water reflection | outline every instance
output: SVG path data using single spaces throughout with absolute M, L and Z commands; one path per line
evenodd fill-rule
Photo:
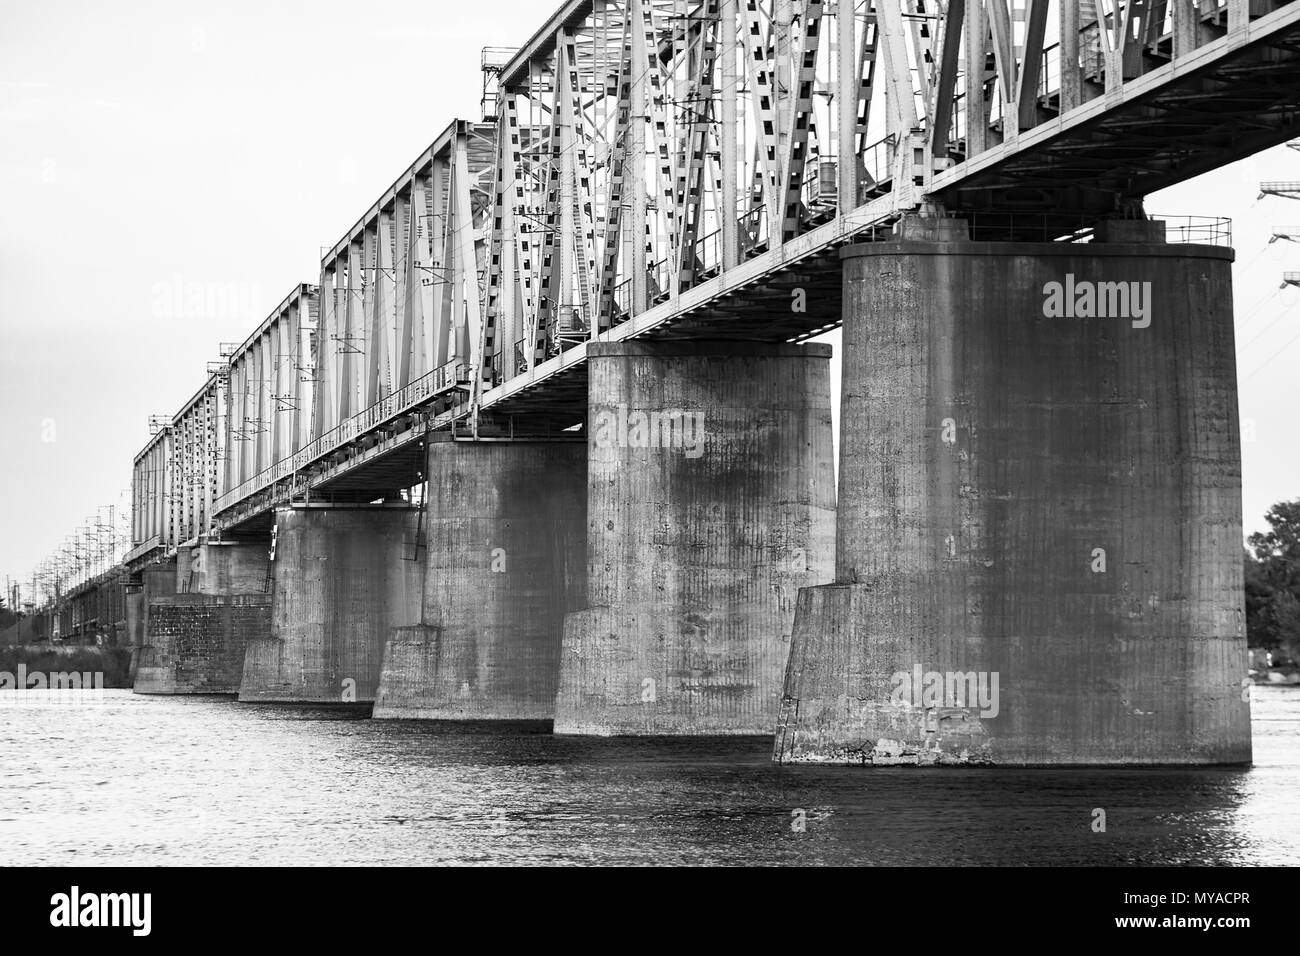
M 357 710 L 244 705 L 220 698 L 144 698 L 112 691 L 98 708 L 0 708 L 0 863 L 72 864 L 668 863 L 723 864 L 1300 864 L 1300 688 L 1261 687 L 1254 693 L 1255 766 L 1249 769 L 1019 771 L 982 768 L 837 768 L 773 766 L 769 740 L 608 740 L 551 736 L 536 725 L 466 725 L 373 721 Z M 1092 830 L 1096 808 L 1105 810 L 1106 832 Z

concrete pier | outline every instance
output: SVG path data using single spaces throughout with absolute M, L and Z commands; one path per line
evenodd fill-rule
M 138 590 L 128 590 L 126 606 L 128 644 L 137 648 L 147 645 L 148 604 L 158 597 L 176 593 L 177 587 L 177 563 L 174 555 L 169 560 L 146 566 L 140 574 L 141 582 Z
M 128 614 L 143 615 L 144 645 L 138 651 L 134 687 L 139 694 L 235 694 L 239 688 L 247 642 L 268 631 L 270 620 L 270 595 L 266 590 L 267 550 L 262 544 L 212 542 L 180 547 L 173 562 L 148 568 L 143 572 L 143 588 L 128 602 Z
M 130 672 L 132 680 L 136 680 L 139 667 L 146 657 L 152 658 L 152 652 L 146 651 L 149 644 L 148 629 L 149 607 L 151 601 L 160 596 L 176 593 L 176 563 L 174 556 L 167 561 L 145 567 L 140 574 L 140 584 L 127 586 L 124 601 L 125 607 L 127 642 L 131 650 Z
M 278 508 L 275 515 L 275 555 L 272 562 L 273 588 L 272 611 L 269 630 L 248 642 L 239 689 L 240 701 L 367 703 L 374 700 L 379 680 L 384 641 L 391 628 L 417 619 L 422 578 L 422 558 L 417 553 L 418 511 L 408 506 L 311 506 Z
M 427 551 L 422 618 L 414 626 L 394 628 L 388 640 L 374 717 L 388 718 L 551 720 L 554 716 L 564 615 L 585 605 L 586 443 L 578 437 L 566 440 L 433 440 L 428 447 Z
M 182 546 L 177 549 L 175 593 L 217 595 L 246 595 L 267 593 L 269 555 L 267 542 L 239 542 L 209 542 L 198 546 Z
M 589 365 L 587 554 L 589 607 L 566 618 L 555 722 L 556 733 L 607 735 L 709 735 L 770 733 L 776 714 L 798 589 L 829 580 L 833 569 L 834 485 L 829 388 L 830 347 L 694 342 L 591 343 L 586 347 Z
M 1240 462 L 1229 249 L 1161 243 L 1162 226 L 1102 227 L 1091 245 L 901 241 L 845 249 L 843 378 L 836 584 L 801 592 L 775 748 L 775 760 L 878 764 L 986 763 L 1011 765 L 1244 763 L 1251 757 L 1242 592 Z

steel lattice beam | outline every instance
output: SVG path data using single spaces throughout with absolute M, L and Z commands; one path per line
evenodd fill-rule
M 188 495 L 179 525 L 225 510 L 246 515 L 303 483 L 360 496 L 384 489 L 380 473 L 416 422 L 492 427 L 503 415 L 572 416 L 582 389 L 581 348 L 595 336 L 710 334 L 796 340 L 835 323 L 834 247 L 926 204 L 952 213 L 1046 214 L 1067 231 L 1153 191 L 1300 133 L 1300 0 L 1229 0 L 1222 6 L 1170 0 L 568 0 L 493 77 L 496 97 L 487 122 L 454 122 L 322 260 L 319 300 L 309 299 L 299 326 L 279 319 L 234 354 L 223 382 L 226 450 L 212 505 Z M 774 307 L 792 275 L 806 282 L 815 311 L 793 316 Z M 184 420 L 156 439 L 192 454 L 200 433 Z M 189 459 L 166 474 L 174 496 L 197 465 Z M 1300 184 L 1271 183 L 1264 194 L 1300 197 Z M 154 491 L 141 498 L 150 529 L 157 526 Z

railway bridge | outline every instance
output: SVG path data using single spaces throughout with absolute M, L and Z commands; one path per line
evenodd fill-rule
M 547 720 L 569 734 L 774 734 L 778 761 L 1047 764 L 1230 763 L 1250 761 L 1241 560 L 1240 469 L 1228 223 L 1149 215 L 1147 195 L 1300 134 L 1300 2 L 1266 0 L 569 0 L 517 50 L 484 49 L 481 117 L 453 120 L 322 258 L 320 276 L 294 286 L 244 342 L 221 344 L 190 402 L 159 426 L 135 459 L 127 615 L 138 650 L 138 693 L 237 692 L 241 700 L 373 702 L 375 717 Z M 831 362 L 842 374 L 837 484 L 830 399 Z M 842 326 L 842 356 L 810 339 Z

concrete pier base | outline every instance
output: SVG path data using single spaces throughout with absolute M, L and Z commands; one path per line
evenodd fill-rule
M 145 644 L 136 656 L 134 691 L 141 694 L 234 694 L 238 692 L 247 642 L 270 630 L 270 595 L 266 590 L 267 550 L 262 544 L 212 542 L 178 548 L 174 562 L 144 570 L 142 590 L 128 604 L 128 614 L 144 612 Z
M 240 701 L 347 703 L 373 702 L 379 682 L 384 641 L 391 627 L 417 619 L 423 564 L 417 550 L 417 510 L 404 506 L 299 506 L 277 509 L 271 623 L 267 633 L 248 642 L 239 690 Z
M 464 720 L 549 720 L 553 717 L 559 673 L 560 645 L 565 613 L 585 604 L 586 443 L 580 439 L 556 441 L 529 440 L 431 441 L 428 447 L 427 551 L 422 624 L 393 628 L 387 644 L 374 717 Z
M 383 655 L 383 672 L 373 717 L 445 719 L 449 721 L 548 721 L 554 716 L 564 612 L 585 604 L 586 445 L 584 441 L 488 441 L 429 441 L 428 558 L 425 565 L 424 618 L 417 626 L 393 628 Z
M 149 604 L 153 599 L 176 593 L 176 562 L 174 557 L 167 561 L 145 567 L 140 574 L 140 585 L 127 587 L 125 602 L 127 642 L 131 650 L 130 674 L 134 683 L 142 658 L 149 656 L 145 649 L 149 646 L 148 631 Z
M 549 721 L 554 715 L 564 613 L 585 603 L 586 442 L 582 441 L 429 441 L 428 556 L 425 567 L 424 616 L 417 626 L 393 628 L 383 656 L 383 673 L 373 717 L 446 719 L 450 721 Z
M 951 241 L 882 243 L 845 249 L 844 350 L 836 584 L 801 592 L 775 747 L 777 761 L 886 764 L 985 763 L 1012 765 L 1245 763 L 1251 756 L 1242 593 L 1240 467 L 1229 249 L 1156 243 L 998 244 Z M 1120 230 L 1098 230 L 1098 240 L 1123 236 Z
M 696 342 L 589 343 L 588 607 L 566 618 L 555 733 L 606 735 L 722 735 L 770 733 L 777 709 L 798 589 L 830 579 L 833 565 L 834 485 L 829 388 L 829 347 Z

